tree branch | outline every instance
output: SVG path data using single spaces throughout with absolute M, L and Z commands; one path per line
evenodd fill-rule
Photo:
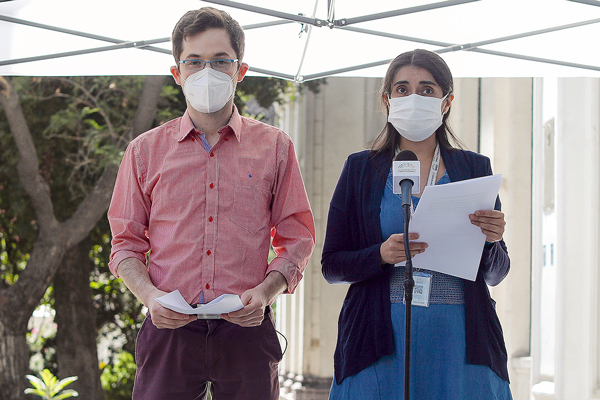
M 68 237 L 68 248 L 72 247 L 88 235 L 90 231 L 104 214 L 109 206 L 118 169 L 117 165 L 109 165 L 98 180 L 92 190 L 79 205 L 76 211 L 70 219 L 64 223 Z M 164 80 L 164 76 L 147 76 L 145 80 L 143 89 L 138 108 L 131 124 L 130 132 L 136 137 L 140 134 L 148 130 L 152 125 L 160 97 Z
M 36 149 L 28 126 L 20 105 L 18 96 L 13 87 L 7 79 L 0 77 L 0 103 L 3 107 L 20 156 L 17 168 L 21 183 L 30 197 L 37 216 L 40 228 L 40 235 L 44 232 L 51 231 L 57 228 L 59 224 L 58 220 L 55 218 L 53 206 L 51 199 L 49 186 L 39 173 L 39 163 Z
M 145 80 L 143 89 L 138 108 L 134 116 L 131 126 L 132 128 L 129 140 L 131 140 L 151 128 L 157 108 L 165 77 L 163 76 L 147 76 Z

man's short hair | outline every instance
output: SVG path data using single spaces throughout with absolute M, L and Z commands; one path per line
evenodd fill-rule
M 172 35 L 172 52 L 178 66 L 183 48 L 183 42 L 186 38 L 211 29 L 225 29 L 229 34 L 231 45 L 235 52 L 240 63 L 241 63 L 244 55 L 245 39 L 244 31 L 236 20 L 233 19 L 227 12 L 210 7 L 203 7 L 202 9 L 189 11 L 183 15 L 174 28 Z

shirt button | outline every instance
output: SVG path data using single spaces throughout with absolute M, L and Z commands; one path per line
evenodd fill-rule
M 208 186 L 212 189 L 214 188 L 214 184 L 212 183 Z
M 207 255 L 211 255 L 211 251 L 209 249 L 206 253 Z
M 210 157 L 214 157 L 214 153 L 212 151 L 210 154 Z
M 206 287 L 206 289 L 210 289 L 210 286 L 207 282 Z
M 208 221 L 209 219 L 209 222 L 211 222 L 213 221 L 213 217 L 211 217 L 213 216 L 209 217 Z
M 228 141 L 228 138 L 224 138 L 224 141 Z

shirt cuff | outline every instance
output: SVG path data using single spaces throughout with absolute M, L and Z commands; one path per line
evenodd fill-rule
M 303 276 L 302 273 L 297 265 L 286 259 L 281 257 L 277 257 L 272 260 L 266 272 L 265 276 L 267 275 L 272 271 L 276 271 L 282 274 L 286 280 L 287 284 L 287 288 L 285 293 L 293 294 L 296 288 Z

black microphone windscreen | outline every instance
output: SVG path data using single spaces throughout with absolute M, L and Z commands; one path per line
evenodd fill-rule
M 418 159 L 415 153 L 409 150 L 404 150 L 399 153 L 395 157 L 394 161 L 418 161 Z

